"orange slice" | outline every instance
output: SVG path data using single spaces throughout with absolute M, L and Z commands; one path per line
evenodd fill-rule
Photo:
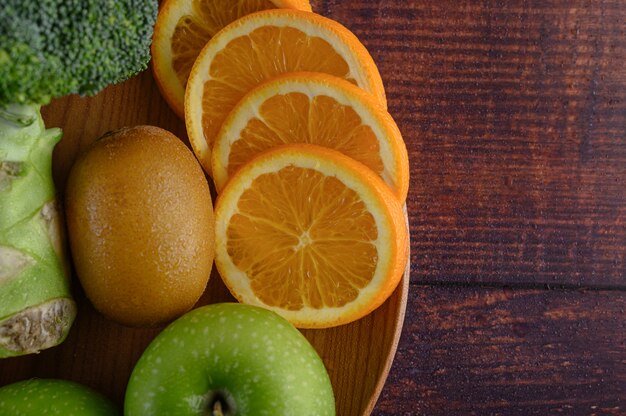
M 400 201 L 404 202 L 408 191 L 409 171 L 407 151 L 400 132 L 391 116 L 376 103 L 370 95 L 347 81 L 337 77 L 320 73 L 288 73 L 261 84 L 243 97 L 226 118 L 216 138 L 212 153 L 212 173 L 217 189 L 221 190 L 229 177 L 257 154 L 279 145 L 289 143 L 308 143 L 335 149 L 371 168 L 393 189 Z
M 151 49 L 153 70 L 156 82 L 163 96 L 173 110 L 182 118 L 184 114 L 183 107 L 184 91 L 191 68 L 201 50 L 205 45 L 217 32 L 230 23 L 241 17 L 251 13 L 263 10 L 277 8 L 290 8 L 311 11 L 309 0 L 167 0 L 161 6 L 154 29 L 153 40 Z
M 299 327 L 319 328 L 335 326 L 356 320 L 371 312 L 387 299 L 399 282 L 407 259 L 407 231 L 400 203 L 382 179 L 362 164 L 332 149 L 306 144 L 290 144 L 264 152 L 242 167 L 230 180 L 219 196 L 216 205 L 216 266 L 229 290 L 241 302 L 261 306 L 275 311 Z
M 185 101 L 185 120 L 191 145 L 205 170 L 210 173 L 210 153 L 215 138 L 225 118 L 243 96 L 260 83 L 283 73 L 300 71 L 321 72 L 344 78 L 371 93 L 382 106 L 386 106 L 384 88 L 377 68 L 367 50 L 350 31 L 338 23 L 317 14 L 295 10 L 277 9 L 250 14 L 230 24 L 210 40 L 201 52 L 192 69 L 186 90 Z

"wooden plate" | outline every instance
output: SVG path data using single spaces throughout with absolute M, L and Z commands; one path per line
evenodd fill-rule
M 79 306 L 78 317 L 66 341 L 59 346 L 36 355 L 0 360 L 0 386 L 31 377 L 70 379 L 95 388 L 122 405 L 127 381 L 134 365 L 147 345 L 158 333 L 160 329 L 130 329 L 108 321 L 98 314 L 86 299 L 79 285 L 74 283 L 74 294 Z M 407 269 L 401 283 L 387 302 L 370 315 L 354 323 L 331 329 L 302 331 L 321 356 L 330 374 L 337 402 L 337 414 L 341 416 L 370 414 L 390 369 L 402 327 L 407 298 L 409 274 Z M 42 110 L 47 127 L 62 127 L 65 136 L 55 149 L 53 162 L 54 176 L 58 191 L 62 194 L 69 170 L 78 153 L 105 132 L 125 126 L 145 124 L 160 126 L 172 132 L 186 142 L 185 124 L 175 116 L 161 97 L 149 70 L 122 84 L 111 87 L 92 98 L 68 97 L 55 101 Z M 207 290 L 197 305 L 234 300 L 214 270 Z

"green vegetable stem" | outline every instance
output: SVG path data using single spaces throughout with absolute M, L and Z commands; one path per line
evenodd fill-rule
M 61 223 L 57 207 L 51 169 L 52 151 L 62 134 L 59 129 L 45 129 L 38 106 L 14 106 L 6 109 L 0 119 L 0 358 L 34 352 L 56 345 L 65 338 L 76 314 L 76 306 L 70 295 L 69 280 L 64 267 L 63 245 Z

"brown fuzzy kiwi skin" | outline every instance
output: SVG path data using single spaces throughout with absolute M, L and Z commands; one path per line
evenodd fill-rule
M 174 135 L 158 127 L 136 126 L 110 132 L 92 144 L 77 160 L 71 170 L 67 183 L 65 203 L 70 245 L 76 272 L 88 298 L 102 314 L 121 324 L 137 327 L 156 326 L 172 320 L 191 309 L 204 291 L 211 271 L 214 253 L 214 220 L 210 191 L 202 169 L 190 150 Z

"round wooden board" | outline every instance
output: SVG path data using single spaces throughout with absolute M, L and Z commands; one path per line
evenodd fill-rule
M 122 406 L 127 381 L 135 363 L 151 340 L 159 333 L 160 329 L 135 329 L 123 327 L 105 319 L 95 311 L 74 279 L 74 294 L 79 307 L 78 317 L 66 341 L 59 346 L 36 355 L 0 360 L 0 386 L 31 377 L 69 379 L 85 384 L 103 393 Z M 324 330 L 302 330 L 322 358 L 330 374 L 337 402 L 337 414 L 343 416 L 371 414 L 391 366 L 400 335 L 406 306 L 409 277 L 408 266 L 400 284 L 391 297 L 379 308 L 368 316 L 351 324 Z M 63 139 L 55 149 L 53 164 L 54 176 L 58 191 L 62 195 L 69 170 L 78 153 L 104 133 L 121 127 L 144 124 L 160 126 L 172 132 L 187 143 L 184 122 L 177 118 L 161 97 L 150 72 L 146 71 L 123 84 L 111 87 L 92 98 L 68 97 L 53 102 L 42 110 L 47 127 L 61 127 L 65 133 Z M 197 305 L 234 300 L 214 269 L 206 291 Z

